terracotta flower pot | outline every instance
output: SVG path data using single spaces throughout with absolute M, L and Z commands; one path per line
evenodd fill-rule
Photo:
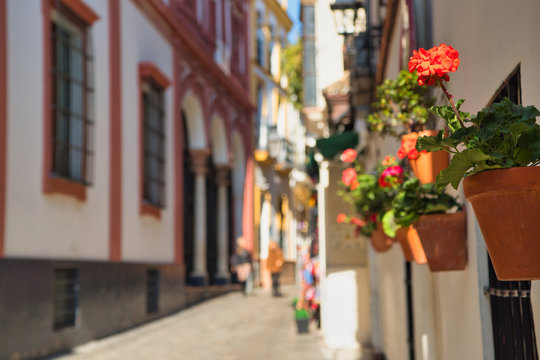
M 488 170 L 463 179 L 463 187 L 465 196 L 472 206 L 474 210 L 496 273 L 499 280 L 521 280 L 540 279 L 540 167 L 521 167 L 515 168 Z
M 449 164 L 449 155 L 446 151 L 440 150 L 442 151 L 420 153 L 418 158 L 414 160 L 408 160 L 415 175 L 422 184 L 430 183 L 434 183 L 437 175 L 443 170 L 447 168 Z M 408 137 L 415 140 L 421 136 L 433 136 L 437 135 L 438 131 L 428 130 L 407 134 L 402 137 Z
M 398 234 L 396 237 L 400 244 L 401 245 L 404 256 L 407 261 L 414 261 L 418 264 L 425 264 L 427 261 L 425 253 L 419 238 L 416 230 L 415 230 L 412 225 L 406 229 L 400 229 L 401 233 L 398 230 Z
M 434 272 L 439 271 L 461 270 L 465 269 L 467 262 L 466 229 L 466 216 L 464 212 L 450 214 L 439 214 L 423 215 L 413 226 L 417 233 L 425 253 L 430 270 Z
M 376 252 L 384 252 L 388 251 L 391 247 L 394 241 L 394 239 L 386 235 L 383 230 L 381 223 L 377 223 L 377 228 L 373 232 L 370 238 L 372 246 Z

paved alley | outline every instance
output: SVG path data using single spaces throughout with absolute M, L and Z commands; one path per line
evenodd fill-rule
M 285 296 L 273 299 L 268 293 L 258 290 L 253 295 L 245 297 L 239 292 L 233 292 L 192 307 L 167 317 L 125 332 L 80 346 L 68 355 L 47 358 L 51 360 L 214 360 L 318 360 L 335 359 L 337 355 L 324 348 L 321 332 L 312 323 L 309 334 L 297 335 L 291 306 L 294 290 L 293 286 L 285 288 Z

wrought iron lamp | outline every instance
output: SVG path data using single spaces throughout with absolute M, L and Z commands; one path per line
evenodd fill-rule
M 347 37 L 351 35 L 355 36 L 362 32 L 366 32 L 367 26 L 366 21 L 365 0 L 337 0 L 329 6 L 333 13 L 334 19 L 338 34 L 342 35 Z

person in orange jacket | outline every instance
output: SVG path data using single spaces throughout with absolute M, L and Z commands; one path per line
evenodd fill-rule
M 267 267 L 271 274 L 272 282 L 272 290 L 273 296 L 281 296 L 280 287 L 280 276 L 283 266 L 284 262 L 283 253 L 279 246 L 274 242 L 270 242 L 269 247 L 269 252 L 267 260 Z

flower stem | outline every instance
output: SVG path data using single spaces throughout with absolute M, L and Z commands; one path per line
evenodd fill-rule
M 465 127 L 463 120 L 462 120 L 458 110 L 457 109 L 453 101 L 452 96 L 448 91 L 444 85 L 442 79 L 439 83 L 441 88 L 448 99 L 453 110 L 456 115 L 456 116 L 462 127 Z

